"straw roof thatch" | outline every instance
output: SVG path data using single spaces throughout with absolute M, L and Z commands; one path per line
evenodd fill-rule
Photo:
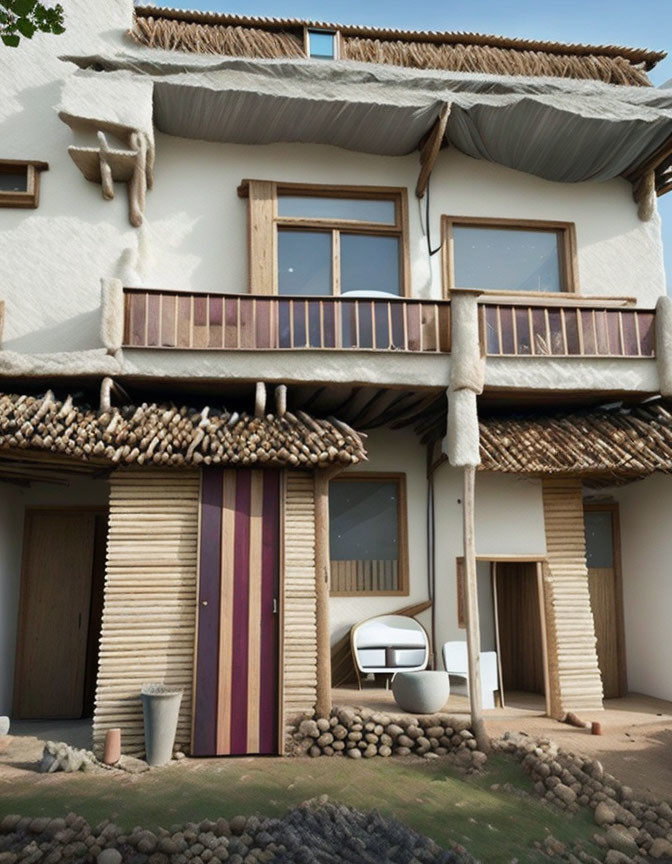
M 151 7 L 136 7 L 136 22 L 132 34 L 137 41 L 150 47 L 199 53 L 272 59 L 305 57 L 303 34 L 305 27 L 315 27 L 340 32 L 342 59 L 424 68 L 503 75 L 545 76 L 597 80 L 609 83 L 642 86 L 651 84 L 646 74 L 666 53 L 615 46 L 595 46 L 536 41 L 466 33 L 443 33 L 428 31 L 409 31 L 347 26 L 325 22 L 192 12 Z
M 480 419 L 481 470 L 525 474 L 572 474 L 593 475 L 597 478 L 622 480 L 646 476 L 654 472 L 672 473 L 672 405 L 658 398 L 636 406 L 619 405 L 569 412 L 523 416 L 494 416 Z
M 295 415 L 286 410 L 282 417 L 268 414 L 261 418 L 222 409 L 178 407 L 172 404 L 149 404 L 115 407 L 101 414 L 89 406 L 76 405 L 71 397 L 61 402 L 49 392 L 43 396 L 0 394 L 0 451 L 18 450 L 47 452 L 60 456 L 120 466 L 134 464 L 173 466 L 209 464 L 248 467 L 316 468 L 335 463 L 355 464 L 367 458 L 361 435 L 337 419 L 315 419 L 300 411 Z

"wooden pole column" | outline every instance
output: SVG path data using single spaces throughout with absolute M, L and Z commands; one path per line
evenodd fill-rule
M 472 728 L 480 751 L 486 752 L 490 751 L 490 740 L 485 728 L 482 711 L 480 660 L 480 630 L 477 587 L 474 505 L 475 497 L 475 466 L 469 465 L 464 467 L 463 514 L 463 544 L 465 584 L 465 603 L 468 663 L 468 680 Z
M 315 530 L 316 623 L 317 657 L 316 713 L 318 717 L 328 717 L 332 707 L 331 690 L 331 655 L 329 609 L 329 582 L 330 564 L 329 541 L 329 482 L 336 472 L 319 468 L 314 474 Z

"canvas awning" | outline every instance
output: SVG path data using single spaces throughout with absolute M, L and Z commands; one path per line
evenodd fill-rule
M 539 77 L 497 76 L 439 70 L 423 70 L 348 61 L 321 62 L 303 59 L 263 60 L 184 54 L 140 47 L 131 53 L 65 58 L 90 71 L 77 73 L 81 76 L 97 75 L 103 85 L 121 71 L 149 77 L 153 83 L 153 116 L 156 127 L 167 134 L 213 141 L 248 144 L 287 142 L 328 144 L 362 152 L 391 156 L 411 153 L 431 128 L 445 103 L 452 105 L 445 136 L 450 145 L 471 157 L 485 159 L 554 181 L 569 182 L 612 179 L 645 162 L 672 134 L 672 90 L 604 84 L 598 81 Z M 72 104 L 62 106 L 63 113 L 77 115 L 76 97 L 69 95 Z M 100 87 L 100 99 L 105 100 L 105 87 Z

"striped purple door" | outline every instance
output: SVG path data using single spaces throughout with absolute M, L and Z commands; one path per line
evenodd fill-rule
M 279 471 L 205 468 L 202 475 L 197 654 L 192 753 L 196 756 L 273 754 L 278 752 L 278 632 L 279 534 Z

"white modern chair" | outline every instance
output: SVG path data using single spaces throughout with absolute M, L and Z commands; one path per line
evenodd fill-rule
M 495 708 L 495 694 L 499 688 L 497 654 L 494 650 L 480 653 L 481 691 L 482 708 Z M 468 691 L 468 659 L 466 642 L 459 641 L 444 642 L 442 653 L 444 666 L 449 675 L 464 679 Z
M 353 627 L 351 631 L 352 651 L 358 674 L 381 673 L 391 674 L 400 671 L 417 671 L 424 670 L 429 660 L 429 641 L 427 633 L 420 623 L 413 618 L 397 615 L 384 615 L 368 619 Z

